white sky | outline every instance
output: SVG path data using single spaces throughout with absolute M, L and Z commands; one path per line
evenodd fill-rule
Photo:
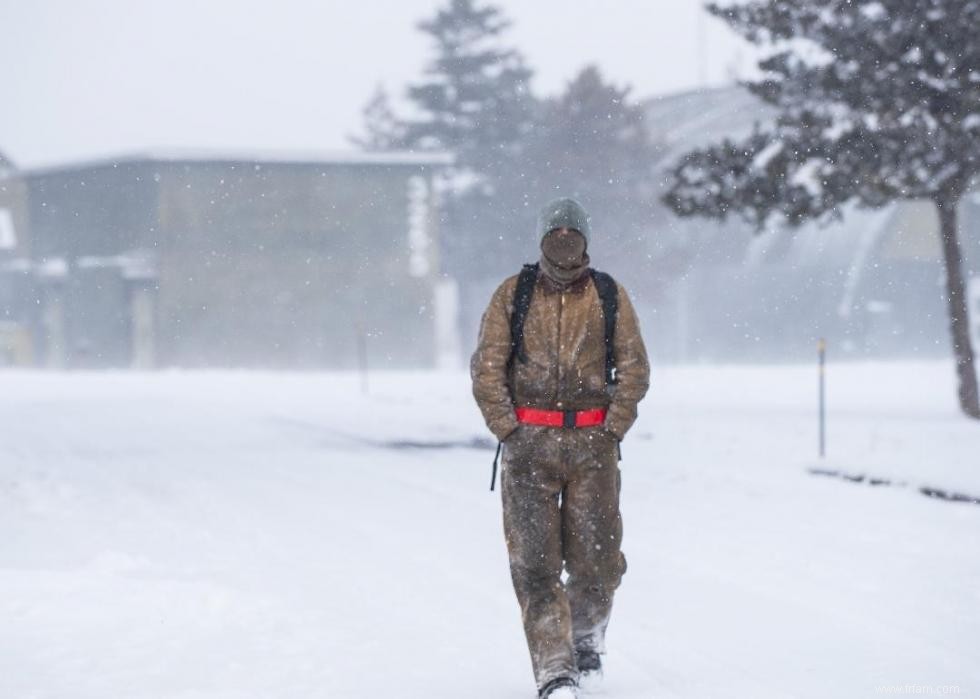
M 349 150 L 346 135 L 358 130 L 362 107 L 380 81 L 397 97 L 405 84 L 418 78 L 430 52 L 425 36 L 413 27 L 417 20 L 431 15 L 445 0 L 275 0 L 0 0 L 0 147 L 20 167 L 157 148 Z M 706 85 L 727 82 L 733 63 L 747 70 L 753 52 L 720 22 L 703 14 L 700 0 L 496 0 L 514 22 L 510 37 L 536 71 L 534 88 L 541 93 L 554 93 L 586 63 L 597 62 L 609 80 L 634 86 L 634 96 L 644 97 L 699 86 L 698 36 L 704 36 Z

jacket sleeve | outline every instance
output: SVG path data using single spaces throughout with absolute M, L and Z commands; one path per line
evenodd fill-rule
M 650 368 L 646 349 L 641 334 L 635 310 L 623 286 L 617 283 L 618 289 L 618 303 L 617 320 L 613 340 L 617 382 L 604 424 L 606 428 L 621 441 L 637 418 L 637 405 L 647 392 L 650 381 Z
M 511 344 L 510 321 L 508 311 L 511 301 L 508 297 L 509 286 L 505 280 L 494 293 L 488 307 L 482 316 L 477 346 L 471 358 L 470 367 L 473 394 L 490 431 L 501 441 L 511 434 L 518 426 L 508 381 L 506 364 L 510 354 Z

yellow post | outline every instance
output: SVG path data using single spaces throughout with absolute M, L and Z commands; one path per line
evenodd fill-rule
M 824 338 L 820 338 L 818 342 L 819 386 L 819 456 L 821 459 L 825 457 L 825 443 L 826 439 L 825 424 L 825 382 L 826 342 Z

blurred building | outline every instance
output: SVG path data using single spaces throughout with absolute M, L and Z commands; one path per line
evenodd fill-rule
M 904 201 L 876 210 L 847 207 L 842 220 L 826 225 L 812 223 L 795 230 L 779 226 L 758 232 L 734 218 L 722 224 L 701 218 L 679 219 L 669 214 L 650 222 L 645 236 L 652 251 L 674 250 L 681 264 L 663 268 L 648 263 L 619 273 L 631 277 L 653 353 L 668 361 L 799 361 L 814 356 L 817 338 L 826 337 L 838 358 L 949 356 L 950 348 L 943 262 L 936 212 L 930 201 Z M 729 138 L 738 139 L 749 134 L 755 124 L 771 121 L 773 113 L 746 90 L 735 87 L 695 91 L 648 100 L 646 106 L 651 136 L 665 146 L 659 166 L 665 176 L 684 152 Z M 959 210 L 965 274 L 972 282 L 972 308 L 976 347 L 980 348 L 980 189 L 964 197 Z
M 454 354 L 452 282 L 439 275 L 437 198 L 433 180 L 449 156 L 411 153 L 308 155 L 215 154 L 166 152 L 0 174 L 0 305 L 8 346 L 0 360 L 42 366 L 94 367 L 207 366 L 352 368 L 365 360 L 370 367 L 432 367 Z
M 361 360 L 371 367 L 458 367 L 472 351 L 481 314 L 499 278 L 453 278 L 438 253 L 453 231 L 443 230 L 436 184 L 450 156 L 403 153 L 280 156 L 167 152 L 19 172 L 0 156 L 0 362 L 46 366 L 205 366 L 354 368 Z M 656 361 L 800 361 L 812 358 L 818 337 L 826 337 L 837 358 L 948 357 L 950 345 L 938 222 L 929 202 L 900 202 L 878 210 L 846 209 L 840 222 L 758 232 L 738 220 L 679 219 L 655 200 L 633 230 L 611 237 L 595 219 L 592 262 L 627 285 Z M 648 128 L 660 154 L 654 166 L 664 177 L 685 151 L 729 138 L 739 139 L 774 117 L 767 107 L 742 88 L 718 88 L 660 97 L 645 102 Z M 960 204 L 961 233 L 976 345 L 980 349 L 980 190 L 974 190 Z M 513 245 L 514 269 L 537 256 L 535 246 Z

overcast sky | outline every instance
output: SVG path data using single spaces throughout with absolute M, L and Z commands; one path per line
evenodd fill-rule
M 21 167 L 170 147 L 227 150 L 350 150 L 346 136 L 359 128 L 361 108 L 380 82 L 396 96 L 420 74 L 432 49 L 414 23 L 430 15 L 447 0 L 32 0 L 0 0 L 0 135 L 0 150 Z M 697 87 L 728 82 L 733 65 L 749 66 L 752 51 L 722 24 L 704 14 L 699 0 L 496 0 L 514 22 L 510 37 L 536 71 L 534 89 L 541 94 L 556 93 L 585 63 L 596 62 L 610 80 L 634 87 L 634 96 L 643 97 Z M 699 44 L 704 47 L 704 70 L 699 69 Z

